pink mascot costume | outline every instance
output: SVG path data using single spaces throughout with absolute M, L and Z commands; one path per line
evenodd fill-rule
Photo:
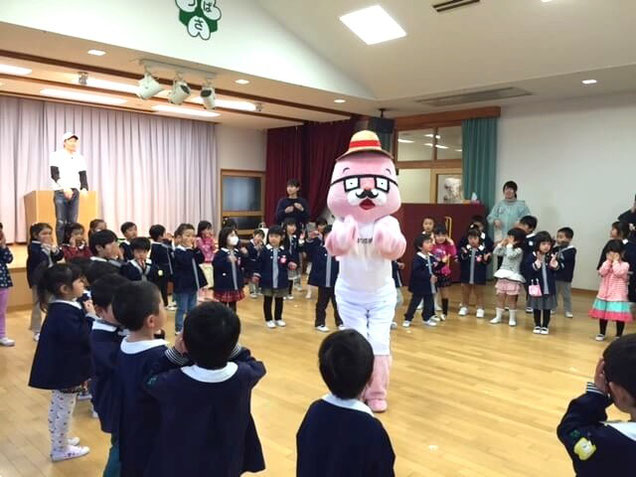
M 406 247 L 406 241 L 401 232 L 398 221 L 389 215 L 400 209 L 401 202 L 396 173 L 391 155 L 382 149 L 377 135 L 370 131 L 360 131 L 352 137 L 348 151 L 337 159 L 332 176 L 327 205 L 336 218 L 332 230 L 327 239 L 326 246 L 331 255 L 338 257 L 340 270 L 335 286 L 336 300 L 340 314 L 346 327 L 357 331 L 367 338 L 373 349 L 375 357 L 372 379 L 362 398 L 374 412 L 384 412 L 387 408 L 386 400 L 391 362 L 390 349 L 390 328 L 393 320 L 396 301 L 395 286 L 392 277 L 391 261 L 402 256 Z

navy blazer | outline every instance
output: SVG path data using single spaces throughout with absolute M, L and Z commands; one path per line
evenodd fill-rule
M 257 266 L 257 262 L 260 252 L 251 240 L 250 241 L 247 246 L 248 253 L 243 262 L 243 267 L 246 278 L 251 278 L 255 271 Z
M 315 239 L 312 241 L 308 241 L 305 245 L 305 249 L 312 263 L 308 283 L 313 286 L 327 288 L 334 288 L 339 271 L 339 263 L 335 257 L 330 255 L 322 240 Z M 329 267 L 329 276 L 326 272 Z
M 412 294 L 422 296 L 435 294 L 437 290 L 436 285 L 431 282 L 431 278 L 439 268 L 440 269 L 445 265 L 435 257 L 432 253 L 425 257 L 422 252 L 418 252 L 413 259 L 409 284 L 409 290 Z
M 214 290 L 218 292 L 235 291 L 244 289 L 244 279 L 241 265 L 244 260 L 242 253 L 236 247 L 231 251 L 226 248 L 222 248 L 217 251 L 213 260 L 214 286 Z M 229 258 L 231 252 L 237 260 L 233 265 Z
M 123 258 L 124 261 L 128 261 L 133 259 L 134 257 L 133 251 L 130 242 L 126 240 L 125 240 L 119 244 L 120 249 L 122 250 Z
M 141 267 L 137 261 L 133 259 L 123 265 L 120 270 L 120 274 L 132 281 L 150 281 L 154 283 L 158 282 L 159 278 L 164 275 L 162 270 L 161 270 L 149 260 L 147 260 L 144 268 Z
M 49 306 L 47 315 L 42 327 L 34 358 L 29 381 L 29 386 L 41 389 L 56 390 L 62 390 L 72 388 L 83 384 L 92 374 L 93 370 L 92 365 L 90 340 L 91 322 L 86 316 L 77 302 L 63 301 L 53 301 Z
M 404 285 L 402 277 L 401 270 L 399 267 L 399 263 L 402 263 L 401 260 L 393 260 L 392 263 L 392 275 L 395 285 L 396 288 L 400 288 Z
M 494 249 L 495 245 L 492 239 L 483 231 L 480 236 L 480 244 L 483 244 L 485 247 L 485 253 L 491 253 Z M 460 240 L 457 246 L 458 250 L 465 248 L 468 244 L 468 238 L 465 234 Z
M 197 248 L 186 248 L 182 246 L 177 246 L 174 255 L 175 260 L 173 281 L 174 285 L 174 293 L 192 293 L 196 292 L 201 288 L 207 286 L 207 281 L 199 265 L 204 262 L 204 256 L 202 251 Z
M 60 248 L 55 254 L 52 250 L 50 254 L 45 252 L 42 246 L 41 242 L 33 240 L 29 244 L 27 250 L 28 254 L 26 266 L 27 270 L 27 279 L 29 287 L 32 287 L 36 285 L 44 268 L 48 268 L 64 258 L 63 252 Z
M 298 264 L 300 258 L 300 254 L 304 249 L 305 243 L 298 238 L 300 237 L 293 235 L 295 236 L 287 237 L 285 239 L 285 245 L 287 248 L 289 255 L 290 253 L 291 260 Z
M 562 264 L 560 260 L 557 269 L 552 269 L 549 265 L 553 254 L 549 253 L 544 259 L 546 281 L 542 272 L 543 266 L 536 268 L 535 263 L 537 259 L 536 252 L 533 252 L 526 257 L 525 257 L 523 267 L 527 281 L 527 286 L 538 283 L 541 287 L 544 296 L 556 294 L 555 274 L 561 268 Z
M 254 275 L 260 279 L 260 286 L 264 289 L 286 289 L 288 286 L 288 270 L 289 264 L 293 261 L 290 254 L 282 247 L 278 247 L 278 262 L 274 265 L 274 248 L 268 244 L 261 252 L 258 258 Z M 276 267 L 278 271 L 278 282 L 273 284 L 273 273 Z
M 156 242 L 152 242 L 151 247 L 150 258 L 154 264 L 158 266 L 163 272 L 163 276 L 169 278 L 173 276 L 174 260 L 174 250 L 170 244 Z
M 487 269 L 492 257 L 491 255 L 487 260 L 485 256 L 493 252 L 487 250 L 487 246 L 483 243 L 476 249 L 466 245 L 460 249 L 459 257 L 460 271 L 460 283 L 482 285 L 486 284 L 487 274 Z M 471 263 L 473 270 L 472 283 L 471 281 Z
M 556 281 L 572 282 L 575 267 L 577 250 L 574 246 L 560 247 L 558 246 L 553 249 L 554 253 L 558 254 L 562 264 L 562 268 L 557 271 L 555 277 Z

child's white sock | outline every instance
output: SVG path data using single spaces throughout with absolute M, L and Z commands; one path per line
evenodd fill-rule
M 516 326 L 516 316 L 517 310 L 515 309 L 510 309 L 509 312 L 509 326 Z

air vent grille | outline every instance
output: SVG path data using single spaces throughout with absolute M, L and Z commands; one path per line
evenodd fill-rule
M 503 88 L 467 93 L 427 98 L 416 100 L 417 103 L 437 107 L 444 107 L 472 103 L 505 99 L 533 95 L 529 91 L 514 87 Z
M 447 1 L 438 2 L 433 4 L 433 8 L 439 13 L 448 11 L 463 7 L 468 5 L 475 4 L 480 2 L 480 0 L 445 0 Z

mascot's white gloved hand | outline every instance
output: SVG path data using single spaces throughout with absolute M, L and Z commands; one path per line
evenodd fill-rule
M 373 242 L 374 247 L 379 254 L 384 258 L 388 260 L 395 260 L 403 256 L 406 249 L 406 240 L 399 228 L 399 224 L 395 218 L 387 216 L 376 221 L 374 229 Z
M 336 257 L 345 255 L 356 245 L 358 238 L 358 224 L 352 216 L 348 216 L 342 221 L 337 220 L 332 226 L 332 231 L 327 237 L 325 246 L 331 255 Z

